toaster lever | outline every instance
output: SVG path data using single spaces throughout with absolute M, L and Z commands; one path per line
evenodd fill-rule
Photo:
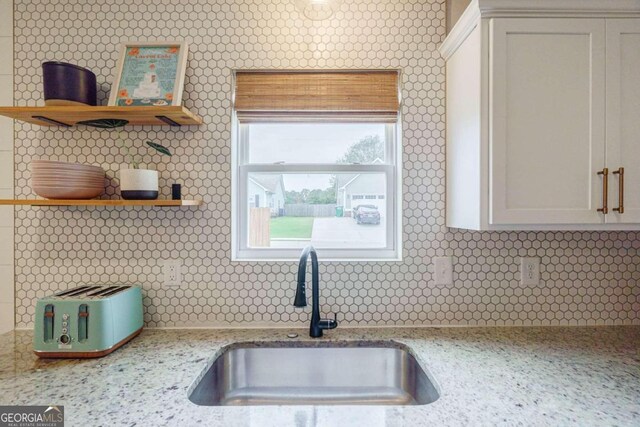
M 79 306 L 78 317 L 78 341 L 82 342 L 88 339 L 88 326 L 89 308 L 87 304 L 82 304 Z
M 53 304 L 47 304 L 44 311 L 43 328 L 43 338 L 44 342 L 51 342 L 54 338 L 54 320 L 55 312 Z

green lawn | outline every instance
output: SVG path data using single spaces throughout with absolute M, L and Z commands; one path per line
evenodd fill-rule
M 313 217 L 280 217 L 272 218 L 270 224 L 270 238 L 311 238 L 314 219 Z

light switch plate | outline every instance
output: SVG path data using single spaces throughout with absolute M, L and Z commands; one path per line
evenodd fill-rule
M 451 257 L 435 257 L 434 260 L 435 271 L 434 278 L 434 283 L 437 285 L 453 285 L 453 263 Z

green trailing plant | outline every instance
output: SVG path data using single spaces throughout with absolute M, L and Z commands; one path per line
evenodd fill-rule
M 127 120 L 119 119 L 98 119 L 96 120 L 90 120 L 79 122 L 79 124 L 101 129 L 118 129 L 118 137 L 116 140 L 116 144 L 124 153 L 128 163 L 130 163 L 134 169 L 139 169 L 140 160 L 137 154 L 132 152 L 132 147 L 126 143 L 123 137 L 124 132 L 122 128 L 129 123 Z M 146 145 L 163 155 L 172 156 L 171 151 L 166 147 L 160 144 L 150 141 L 145 141 Z

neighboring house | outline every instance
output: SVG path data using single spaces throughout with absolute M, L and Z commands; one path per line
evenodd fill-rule
M 346 175 L 338 175 L 336 184 L 337 190 L 337 204 L 344 206 L 345 214 L 350 216 L 353 207 L 364 204 L 377 206 L 382 216 L 385 216 L 386 200 L 385 201 L 386 186 L 384 174 L 348 174 Z M 372 163 L 382 163 L 381 159 L 377 159 Z
M 266 207 L 270 208 L 272 216 L 280 216 L 284 208 L 285 200 L 285 190 L 283 176 L 280 174 L 252 174 L 249 176 L 248 195 L 249 208 L 258 207 Z

